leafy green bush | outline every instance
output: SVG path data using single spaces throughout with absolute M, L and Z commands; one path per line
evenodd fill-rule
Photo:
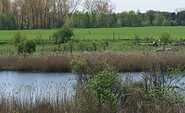
M 16 46 L 17 46 L 23 41 L 26 39 L 25 36 L 24 36 L 19 32 L 18 32 L 14 34 L 13 40 L 13 44 Z
M 60 44 L 65 43 L 71 40 L 71 38 L 73 35 L 73 30 L 68 27 L 65 26 L 63 27 L 56 32 L 54 34 L 53 32 L 53 36 L 55 43 Z
M 91 91 L 95 93 L 97 97 L 99 102 L 102 104 L 106 102 L 109 102 L 114 105 L 116 104 L 117 98 L 119 94 L 120 90 L 121 92 L 122 87 L 120 87 L 122 82 L 122 81 L 117 73 L 113 72 L 105 71 L 103 71 L 99 73 L 88 81 L 88 85 Z
M 163 47 L 165 51 L 165 47 L 170 41 L 170 39 L 171 37 L 169 33 L 162 33 L 160 36 L 160 40 L 163 44 Z
M 108 64 L 106 63 L 105 59 L 99 60 L 101 61 L 89 58 L 78 58 L 80 59 L 76 59 L 71 62 L 72 70 L 73 73 L 77 74 L 77 81 L 82 84 L 85 83 L 94 76 L 98 74 L 100 72 L 101 72 L 105 70 L 112 70 Z
M 36 48 L 36 43 L 34 41 L 30 40 L 26 40 L 26 38 L 25 37 L 27 36 L 24 36 L 19 32 L 17 32 L 14 36 L 13 41 L 14 45 L 18 47 L 18 54 L 21 53 L 31 53 L 35 52 Z
M 19 44 L 18 47 L 18 53 L 31 53 L 35 52 L 36 48 L 36 45 L 34 41 L 30 40 L 26 41 L 24 41 Z

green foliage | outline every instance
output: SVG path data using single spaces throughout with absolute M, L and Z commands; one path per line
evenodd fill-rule
M 13 113 L 20 113 L 16 110 L 14 110 Z
M 95 41 L 93 41 L 92 44 L 92 49 L 93 51 L 97 51 L 97 45 Z
M 4 15 L 2 14 L 0 14 L 0 28 L 1 30 L 4 29 Z
M 47 9 L 48 13 L 54 16 L 47 16 L 47 21 L 46 23 L 45 19 L 40 19 L 40 21 L 35 24 L 31 22 L 33 18 L 32 18 L 27 15 L 23 15 L 30 18 L 23 18 L 23 17 L 19 20 L 16 16 L 12 11 L 0 14 L 0 29 L 4 30 L 11 29 L 16 29 L 18 28 L 23 29 L 28 28 L 26 29 L 33 28 L 31 29 L 38 28 L 36 29 L 42 28 L 46 28 L 44 29 L 51 28 L 58 28 L 62 26 L 63 25 L 69 25 L 70 27 L 77 28 L 82 28 L 113 27 L 118 27 L 116 26 L 123 27 L 129 27 L 156 26 L 184 26 L 185 24 L 185 15 L 184 10 L 175 13 L 173 12 L 163 12 L 150 10 L 145 13 L 140 12 L 139 10 L 137 11 L 126 11 L 119 13 L 110 12 L 112 13 L 94 12 L 74 11 L 74 12 L 70 14 L 70 18 L 68 19 L 67 19 L 64 14 L 62 17 L 54 15 L 54 12 L 48 12 L 53 9 Z M 41 17 L 36 15 L 35 20 L 37 20 Z M 24 9 L 25 8 L 21 9 L 20 7 L 20 11 Z M 23 14 L 28 14 L 24 12 Z
M 73 41 L 69 41 L 68 43 L 68 47 L 69 47 L 71 54 L 73 52 L 74 44 L 74 42 Z
M 73 30 L 68 27 L 65 26 L 63 27 L 57 31 L 58 32 L 53 33 L 53 37 L 55 41 L 55 43 L 59 44 L 64 43 L 65 43 L 71 40 L 71 38 L 73 35 Z
M 23 41 L 26 39 L 25 36 L 24 36 L 19 32 L 18 32 L 14 34 L 13 41 L 14 45 L 17 46 Z
M 171 37 L 169 33 L 162 33 L 160 37 L 162 43 L 163 42 L 166 46 L 170 40 Z
M 99 102 L 102 104 L 106 102 L 109 102 L 114 105 L 116 104 L 119 91 L 118 91 L 121 85 L 122 81 L 117 73 L 113 72 L 105 71 L 103 71 L 99 73 L 88 81 L 88 86 L 90 89 L 91 90 L 95 93 L 97 97 Z
M 91 25 L 89 13 L 87 11 L 84 16 L 84 27 L 86 28 L 90 28 L 91 27 L 90 23 Z
M 77 81 L 81 84 L 85 83 L 91 78 L 100 72 L 106 70 L 112 70 L 108 64 L 106 63 L 105 59 L 99 60 L 88 58 L 80 58 L 72 60 L 71 64 L 72 66 L 72 72 L 76 74 L 77 74 Z
M 18 32 L 14 35 L 13 42 L 16 47 L 18 47 L 18 53 L 31 53 L 35 52 L 36 48 L 36 43 L 34 41 L 30 40 L 26 40 L 25 35 L 23 38 L 23 35 L 19 32 Z
M 45 40 L 43 40 L 40 34 L 36 37 L 35 42 L 36 44 L 40 45 L 44 45 L 45 44 Z
M 96 26 L 99 28 L 103 28 L 108 27 L 108 26 L 107 22 L 108 18 L 106 14 L 102 12 L 98 12 L 100 13 L 97 13 L 96 18 Z
M 170 40 L 171 37 L 169 33 L 162 33 L 160 36 L 160 40 L 163 44 L 165 50 L 165 46 L 170 42 Z
M 10 13 L 6 13 L 2 14 L 0 12 L 0 31 L 1 29 L 4 30 L 11 30 L 16 28 L 17 27 L 15 23 L 16 23 L 15 20 L 14 15 Z
M 84 43 L 83 42 L 79 42 L 77 46 L 78 50 L 81 52 L 83 52 L 85 49 Z
M 18 53 L 31 53 L 35 52 L 36 48 L 36 46 L 35 42 L 31 40 L 26 40 L 28 41 L 22 41 L 18 46 Z
M 140 38 L 139 36 L 135 34 L 134 38 L 134 42 L 135 44 L 139 43 L 141 39 Z
M 145 42 L 149 44 L 149 42 L 152 40 L 147 36 L 144 38 Z
M 97 24 L 96 17 L 96 13 L 91 13 L 90 16 L 91 28 L 96 28 L 97 27 L 96 22 Z
M 160 101 L 168 101 L 168 103 L 172 104 L 181 103 L 184 101 L 183 98 L 183 96 L 179 93 L 183 91 L 182 87 L 184 87 L 180 84 L 185 84 L 181 82 L 181 79 L 185 77 L 184 71 L 182 67 L 173 68 L 169 68 L 166 66 L 165 65 L 163 61 L 159 61 L 159 65 L 157 67 L 153 66 L 151 66 L 151 72 L 144 74 L 143 78 L 145 86 L 144 89 L 145 93 L 145 97 L 150 100 L 151 105 L 152 104 L 155 104 Z

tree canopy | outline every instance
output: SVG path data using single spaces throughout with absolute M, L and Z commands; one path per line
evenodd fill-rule
M 150 10 L 143 13 L 139 11 L 127 11 L 129 12 L 124 11 L 119 13 L 115 13 L 114 10 L 116 7 L 113 0 L 85 0 L 82 4 L 82 0 L 12 0 L 0 0 L 0 30 L 19 29 L 41 29 L 60 28 L 65 25 L 69 25 L 70 27 L 77 28 L 86 28 L 109 27 L 127 27 L 150 26 L 185 26 L 185 10 L 179 10 L 176 12 L 165 12 Z M 83 9 L 82 11 L 79 11 L 80 4 Z

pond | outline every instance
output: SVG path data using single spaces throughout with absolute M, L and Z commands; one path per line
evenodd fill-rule
M 26 73 L 6 71 L 4 72 L 0 72 L 0 97 L 2 101 L 2 98 L 7 98 L 11 100 L 12 98 L 13 97 L 17 99 L 18 100 L 25 101 L 26 99 L 26 102 L 33 103 L 36 101 L 34 100 L 43 100 L 43 99 L 51 101 L 55 101 L 63 99 L 66 94 L 72 97 L 73 91 L 72 85 L 76 82 L 75 79 L 75 75 L 71 73 Z
M 73 84 L 76 83 L 76 79 L 75 81 L 76 76 L 74 74 L 70 73 L 24 73 L 20 72 L 4 71 L 5 72 L 0 72 L 0 101 L 4 98 L 9 99 L 10 102 L 12 99 L 12 97 L 17 99 L 18 100 L 23 102 L 34 103 L 37 101 L 42 100 L 46 100 L 50 101 L 54 103 L 59 100 L 63 100 L 67 98 L 71 98 L 74 94 Z M 141 72 L 135 72 L 133 73 L 122 73 L 119 75 L 127 75 L 132 76 L 135 81 L 143 79 L 142 78 L 143 73 Z M 185 79 L 182 79 L 182 81 L 185 81 Z

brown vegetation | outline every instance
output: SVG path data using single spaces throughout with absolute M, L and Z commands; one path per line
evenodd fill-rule
M 184 102 L 182 97 L 178 92 L 178 87 L 173 85 L 165 84 L 172 80 L 176 80 L 176 78 L 173 74 L 173 69 L 166 77 L 163 72 L 169 70 L 165 68 L 167 65 L 171 67 L 177 66 L 180 64 L 184 64 L 183 57 L 173 54 L 153 54 L 114 52 L 95 52 L 87 53 L 85 52 L 80 54 L 77 53 L 73 54 L 47 53 L 43 53 L 39 55 L 27 56 L 23 56 L 1 57 L 1 68 L 6 67 L 3 69 L 31 71 L 29 70 L 42 71 L 58 71 L 69 70 L 71 66 L 77 66 L 71 68 L 75 68 L 77 73 L 80 72 L 86 76 L 89 74 L 90 78 L 86 77 L 85 82 L 78 83 L 80 79 L 76 79 L 77 81 L 73 88 L 73 91 L 69 91 L 69 86 L 65 84 L 60 84 L 54 83 L 56 86 L 53 87 L 49 82 L 44 88 L 38 89 L 37 86 L 32 86 L 22 85 L 17 89 L 12 89 L 9 94 L 5 92 L 0 88 L 0 113 L 46 113 L 174 113 L 185 112 L 184 106 Z M 108 62 L 113 67 L 115 67 L 121 71 L 125 70 L 129 71 L 142 70 L 140 71 L 152 69 L 149 71 L 152 73 L 144 73 L 142 81 L 135 81 L 131 78 L 122 79 L 118 76 L 122 82 L 114 87 L 120 88 L 120 90 L 113 90 L 116 91 L 110 94 L 117 94 L 120 96 L 115 96 L 116 101 L 113 101 L 109 98 L 102 103 L 101 103 L 96 94 L 90 89 L 88 84 L 90 79 L 95 76 L 100 72 L 104 70 L 115 71 L 104 63 L 104 61 Z M 11 85 L 4 83 L 0 85 L 2 87 L 9 88 Z M 75 64 L 70 65 L 71 60 L 78 62 L 74 65 Z M 100 78 L 98 78 L 94 83 L 99 83 Z M 102 85 L 101 89 L 102 88 L 107 85 Z M 57 88 L 53 91 L 52 88 Z M 165 79 L 164 82 L 161 77 Z M 174 60 L 177 62 L 172 62 Z M 81 76 L 78 75 L 77 78 Z
M 52 53 L 44 53 L 40 55 L 21 56 L 11 56 L 1 57 L 0 60 L 0 66 L 1 70 L 7 70 L 24 71 L 35 71 L 52 72 L 66 72 L 70 70 L 70 57 L 67 55 L 58 54 Z
M 16 92 L 16 90 L 12 90 L 12 95 L 7 95 L 6 92 L 1 92 L 0 101 L 0 113 L 99 113 L 98 108 L 98 101 L 96 97 L 90 91 L 85 88 L 87 87 L 79 87 L 76 89 L 76 93 L 75 95 L 70 97 L 67 95 L 68 91 L 67 88 L 69 87 L 64 84 L 55 84 L 58 86 L 56 90 L 56 95 L 52 95 L 53 92 L 48 92 L 44 89 L 39 90 L 34 86 L 30 86 L 29 89 L 25 90 L 26 86 L 23 85 L 18 89 L 23 91 L 21 92 Z M 165 100 L 162 100 L 152 103 L 153 97 L 148 95 L 144 92 L 143 91 L 143 82 L 139 81 L 137 82 L 132 83 L 126 87 L 128 88 L 124 90 L 122 101 L 120 101 L 116 106 L 116 111 L 112 112 L 112 108 L 109 105 L 109 103 L 106 103 L 103 107 L 101 111 L 101 113 L 176 113 L 185 112 L 184 106 L 182 103 L 176 104 L 169 104 L 171 103 Z M 46 88 L 50 88 L 52 84 L 48 83 L 48 87 L 47 85 Z M 4 84 L 6 88 L 11 87 L 7 84 Z M 34 98 L 35 95 L 42 95 L 37 98 Z M 25 98 L 28 100 L 23 100 L 21 99 Z
M 87 52 L 70 54 L 54 53 L 50 53 L 48 52 L 42 53 L 39 55 L 16 56 L 1 56 L 0 59 L 0 69 L 2 70 L 6 70 L 27 71 L 33 71 L 54 72 L 66 72 L 71 70 L 71 64 L 70 64 L 72 60 L 86 59 L 88 62 L 92 64 L 95 60 L 105 60 L 109 65 L 113 67 L 117 70 L 126 72 L 141 71 L 148 71 L 149 67 L 152 65 L 156 65 L 162 60 L 165 64 L 166 66 L 173 67 L 184 66 L 185 64 L 185 56 L 171 53 L 162 54 L 152 53 L 131 52 L 114 52 L 109 51 L 105 52 Z

